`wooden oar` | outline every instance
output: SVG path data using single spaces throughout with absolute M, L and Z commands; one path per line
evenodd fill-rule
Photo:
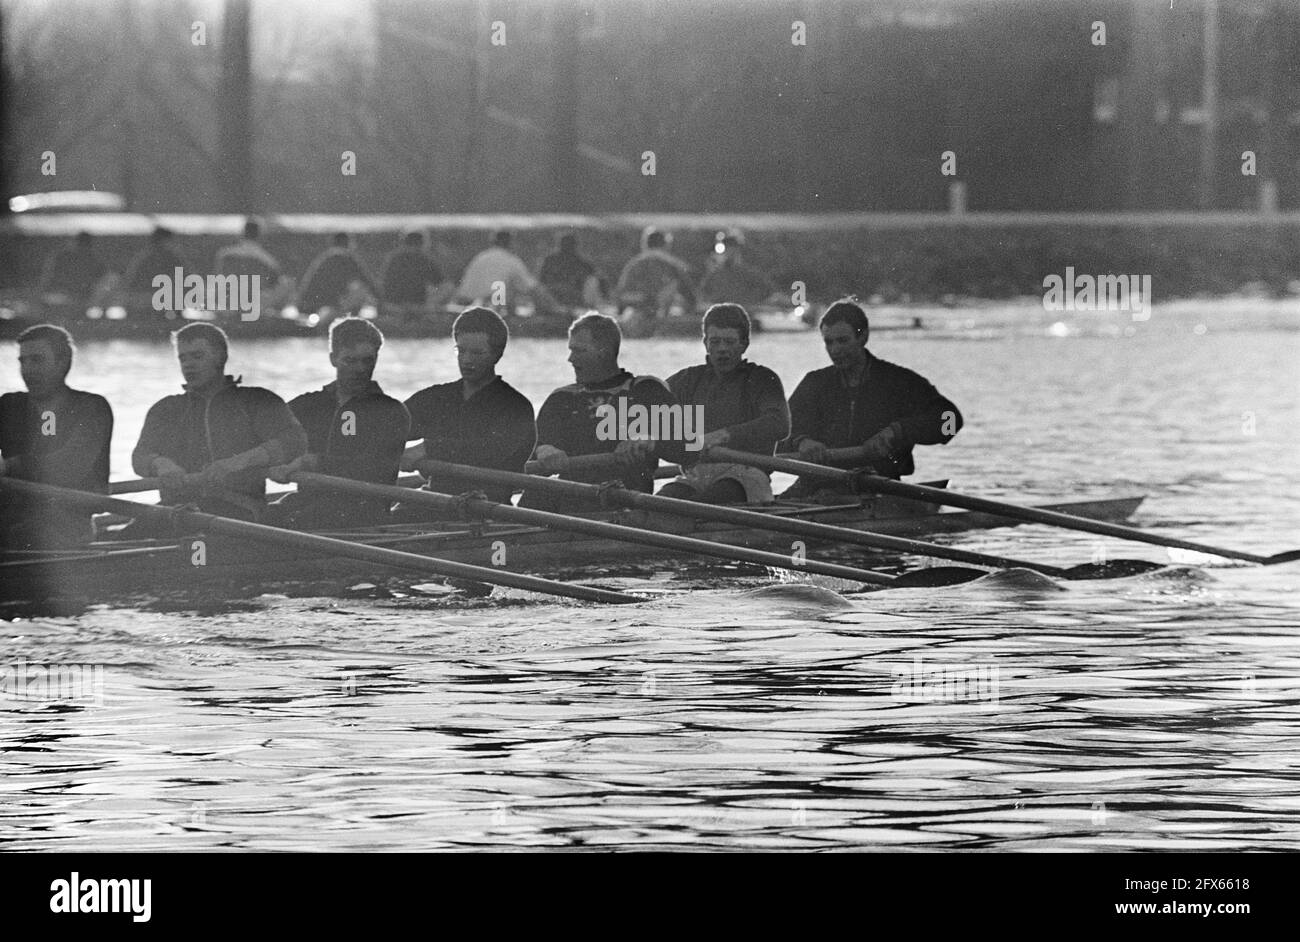
M 531 576 L 459 563 L 427 556 L 371 546 L 193 511 L 121 500 L 99 494 L 0 478 L 0 486 L 30 497 L 56 500 L 91 511 L 105 511 L 164 519 L 194 530 L 223 534 L 351 558 L 414 571 L 499 585 L 589 601 L 628 603 L 642 601 L 635 596 L 597 588 L 566 584 Z
M 586 475 L 608 475 L 612 477 L 620 477 L 626 470 L 613 453 L 603 453 L 590 455 L 568 456 L 564 459 L 561 473 L 582 473 Z M 655 469 L 654 474 L 655 479 L 676 478 L 684 472 L 677 464 L 668 464 Z M 544 475 L 554 473 L 543 468 L 543 462 L 534 460 L 527 462 L 525 469 L 529 475 Z
M 976 564 L 995 568 L 1024 567 L 1062 578 L 1079 578 L 1074 569 L 1069 570 L 866 531 L 717 505 L 651 495 L 607 485 L 601 486 L 427 460 L 421 466 L 437 475 L 458 478 L 467 482 L 499 484 L 530 489 L 599 504 L 609 504 L 831 541 Z M 978 577 L 988 573 L 959 567 L 921 569 L 901 577 L 911 585 L 943 585 Z
M 109 494 L 116 495 L 153 492 L 159 489 L 159 478 L 145 478 L 111 482 L 109 486 Z M 614 472 L 616 465 L 609 457 L 603 456 L 585 456 L 569 460 L 576 463 L 590 457 L 603 459 L 598 463 L 594 462 L 588 465 L 577 464 L 576 467 L 591 467 L 597 470 Z M 654 476 L 658 479 L 678 477 L 683 471 L 678 465 L 669 464 L 657 469 Z M 397 486 L 408 487 L 418 487 L 424 483 L 424 478 L 416 473 L 399 476 Z M 530 473 L 545 473 L 534 469 L 538 462 L 529 462 Z
M 1289 562 L 1300 559 L 1300 550 L 1264 556 L 1163 536 L 1134 528 L 1093 520 L 1059 512 L 1022 506 L 953 492 L 924 485 L 906 483 L 868 473 L 834 468 L 781 456 L 767 457 L 725 448 L 712 448 L 709 452 L 711 458 L 720 461 L 743 464 L 769 471 L 779 471 L 797 475 L 823 478 L 885 494 L 1010 517 L 1086 532 L 1167 547 L 1177 548 L 1266 565 Z M 828 453 L 831 460 L 854 460 L 859 454 L 856 448 Z
M 1111 560 L 1105 563 L 1084 563 L 1065 568 L 1004 556 L 974 552 L 950 546 L 886 535 L 868 530 L 831 525 L 797 518 L 760 513 L 731 506 L 706 504 L 616 488 L 542 478 L 533 478 L 492 471 L 493 483 L 544 490 L 576 499 L 598 501 L 651 511 L 656 511 L 813 538 L 996 568 L 1027 568 L 1058 578 L 1080 580 L 1133 575 L 1164 568 L 1162 564 L 1141 560 Z M 471 471 L 482 474 L 483 469 L 463 468 L 464 474 Z
M 489 500 L 465 496 L 458 497 L 426 491 L 379 485 L 308 472 L 298 472 L 291 476 L 296 482 L 360 495 L 426 505 L 445 513 L 536 525 L 609 539 L 736 561 L 749 562 L 782 569 L 802 570 L 821 575 L 879 585 L 894 585 L 898 578 L 887 574 L 836 564 L 807 559 L 797 565 L 789 556 L 673 534 L 661 533 L 561 514 L 500 504 Z M 981 571 L 970 570 L 970 580 L 987 574 Z

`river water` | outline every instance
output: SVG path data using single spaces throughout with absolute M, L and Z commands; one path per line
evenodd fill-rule
M 726 572 L 671 560 L 601 580 L 648 596 L 646 603 L 609 609 L 507 592 L 476 600 L 429 590 L 314 599 L 269 595 L 222 604 L 101 606 L 67 617 L 16 617 L 0 622 L 0 660 L 8 666 L 87 665 L 86 687 L 73 696 L 0 694 L 0 842 L 9 850 L 412 850 L 503 847 L 652 848 L 1206 850 L 1300 848 L 1300 619 L 1296 566 L 1252 567 L 1180 555 L 1169 569 L 1128 579 L 1060 584 L 1014 571 L 949 589 L 864 592 L 855 586 L 746 568 Z M 918 449 L 918 480 L 945 476 L 970 493 L 1038 501 L 1147 494 L 1136 521 L 1169 534 L 1267 554 L 1299 546 L 1300 304 L 1226 301 L 1168 304 L 1137 325 L 1119 316 L 949 310 L 952 329 L 934 337 L 883 332 L 871 342 L 876 355 L 920 370 L 964 409 L 968 427 L 947 447 Z M 130 478 L 129 453 L 148 405 L 180 383 L 166 346 L 117 342 L 80 350 L 72 384 L 108 395 L 117 413 L 113 476 Z M 1069 565 L 1101 554 L 1169 561 L 1162 549 L 1031 526 L 954 536 L 957 545 Z M 230 366 L 246 380 L 292 396 L 330 379 L 322 341 L 241 344 Z M 377 378 L 396 396 L 455 375 L 449 342 L 393 341 L 384 349 Z M 562 341 L 512 341 L 501 371 L 536 403 L 569 377 Z M 815 335 L 764 335 L 749 350 L 788 383 L 825 362 Z M 624 365 L 661 376 L 700 356 L 696 341 L 627 342 Z M 17 388 L 15 356 L 3 354 L 0 388 Z

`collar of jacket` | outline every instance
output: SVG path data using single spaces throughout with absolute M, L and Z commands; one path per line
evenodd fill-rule
M 384 395 L 383 391 L 378 382 L 372 379 L 368 383 L 359 393 L 355 394 L 344 401 L 349 401 L 353 399 L 380 396 Z M 321 392 L 327 393 L 337 401 L 338 397 L 338 383 L 336 379 L 322 388 Z
M 235 377 L 228 374 L 223 377 L 222 383 L 214 390 L 212 395 L 215 396 L 222 392 L 237 387 L 242 381 L 242 376 Z M 183 388 L 185 395 L 198 397 L 200 395 L 197 390 L 191 389 L 189 384 L 183 384 Z

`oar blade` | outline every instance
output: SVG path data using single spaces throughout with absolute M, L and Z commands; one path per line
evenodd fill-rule
M 1166 564 L 1136 559 L 1115 559 L 1100 563 L 1084 563 L 1067 568 L 1062 576 L 1069 580 L 1091 580 L 1121 578 L 1143 574 L 1166 568 Z
M 1294 550 L 1273 555 L 1266 558 L 1263 563 L 1265 565 L 1274 565 L 1294 562 L 1300 559 L 1300 550 Z
M 942 587 L 967 583 L 988 575 L 986 571 L 965 567 L 929 567 L 913 570 L 896 577 L 889 588 L 923 588 Z

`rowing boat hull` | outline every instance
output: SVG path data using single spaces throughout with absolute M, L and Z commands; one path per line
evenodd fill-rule
M 352 583 L 383 580 L 399 573 L 373 564 L 222 537 L 200 535 L 176 541 L 100 542 L 82 551 L 14 557 L 4 560 L 0 598 L 33 601 L 71 597 L 104 600 L 205 588 L 225 592 L 291 584 L 311 587 L 335 582 L 334 590 Z M 602 571 L 679 569 L 684 563 L 679 553 L 617 541 L 504 524 L 444 522 L 421 525 L 396 525 L 329 535 L 480 566 L 539 574 L 571 574 L 598 567 Z M 887 534 L 911 537 L 1018 525 L 1019 521 L 982 513 L 940 511 L 939 507 L 880 497 L 852 505 L 825 506 L 779 504 L 767 512 Z M 702 523 L 638 511 L 622 511 L 593 517 L 653 531 L 678 533 L 723 543 L 791 554 L 802 540 L 810 557 L 832 557 L 839 545 L 726 524 Z M 1139 497 L 1049 505 L 1045 507 L 1099 520 L 1119 521 L 1129 518 L 1144 499 Z M 418 575 L 406 573 L 410 581 L 422 581 Z M 854 546 L 857 554 L 871 552 Z

